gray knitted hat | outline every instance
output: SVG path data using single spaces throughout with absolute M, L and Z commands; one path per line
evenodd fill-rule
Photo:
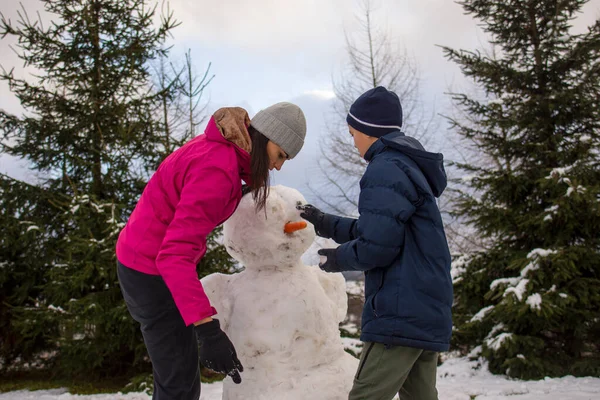
M 251 121 L 251 125 L 257 130 L 273 142 L 281 147 L 281 149 L 287 153 L 290 159 L 294 158 L 299 152 L 303 146 L 306 133 L 306 122 L 304 114 L 300 108 L 294 104 L 287 102 L 282 102 L 273 105 L 265 109 L 258 112 Z

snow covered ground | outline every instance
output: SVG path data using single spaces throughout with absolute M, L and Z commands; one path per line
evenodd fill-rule
M 495 376 L 491 374 L 484 368 L 476 368 L 478 364 L 465 358 L 450 358 L 438 370 L 438 388 L 440 400 L 498 400 L 502 399 L 517 400 L 600 400 L 600 378 L 582 378 L 566 377 L 554 379 L 549 378 L 539 381 L 526 381 L 510 380 L 503 376 Z M 26 391 L 20 391 L 0 393 L 0 400 L 150 400 L 150 396 L 140 393 L 88 395 L 71 395 L 62 389 L 30 392 Z M 203 384 L 201 400 L 221 400 L 222 386 L 219 382 L 214 384 Z

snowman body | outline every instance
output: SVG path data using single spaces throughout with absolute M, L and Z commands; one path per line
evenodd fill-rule
M 213 306 L 217 309 L 222 328 L 234 343 L 238 356 L 244 367 L 241 384 L 236 385 L 228 377 L 224 382 L 223 400 L 254 399 L 311 399 L 328 400 L 347 399 L 358 363 L 356 359 L 344 351 L 338 327 L 347 312 L 347 298 L 344 279 L 341 274 L 328 274 L 313 266 L 304 265 L 301 260 L 302 255 L 315 239 L 313 226 L 290 234 L 283 232 L 285 223 L 301 220 L 295 205 L 307 203 L 300 193 L 293 189 L 275 185 L 270 190 L 265 211 L 257 211 L 250 195 L 245 195 L 236 212 L 224 226 L 225 245 L 229 253 L 244 265 L 245 270 L 234 275 L 212 274 L 202 279 L 203 286 Z

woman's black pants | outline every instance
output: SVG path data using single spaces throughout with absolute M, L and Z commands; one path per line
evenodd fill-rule
M 117 270 L 120 286 L 129 312 L 135 321 L 139 322 L 146 347 L 153 367 L 154 385 L 153 400 L 198 400 L 200 396 L 200 379 L 198 355 L 198 345 L 193 326 L 186 326 L 174 302 L 172 295 L 161 277 L 142 273 L 129 268 L 118 262 Z

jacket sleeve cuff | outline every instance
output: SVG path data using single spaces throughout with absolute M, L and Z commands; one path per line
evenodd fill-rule
M 186 326 L 189 326 L 199 321 L 213 316 L 217 314 L 217 312 L 215 308 L 211 306 L 209 309 L 201 310 L 194 312 L 189 312 L 184 315 L 182 314 L 183 319 Z

